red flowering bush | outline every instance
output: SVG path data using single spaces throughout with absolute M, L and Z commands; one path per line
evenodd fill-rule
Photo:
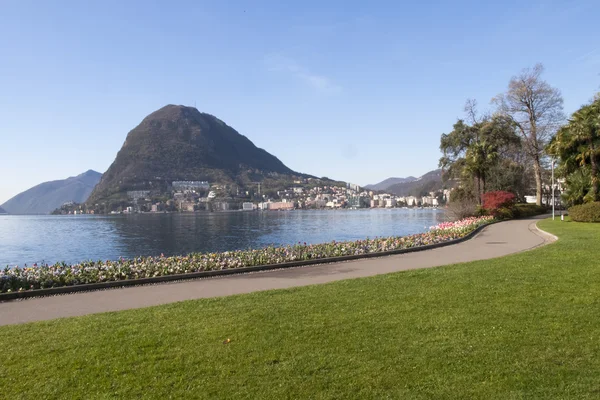
M 489 192 L 484 194 L 482 198 L 483 202 L 483 207 L 487 212 L 496 217 L 511 218 L 512 216 L 512 210 L 516 202 L 516 197 L 513 193 L 505 191 L 495 191 L 493 192 Z

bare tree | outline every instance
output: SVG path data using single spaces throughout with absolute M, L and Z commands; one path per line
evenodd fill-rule
M 464 111 L 467 116 L 467 122 L 471 124 L 475 124 L 481 121 L 479 117 L 477 100 L 475 99 L 469 98 L 466 102 L 464 107 Z
M 563 101 L 560 91 L 541 79 L 541 75 L 544 69 L 542 64 L 537 64 L 532 68 L 524 69 L 520 75 L 511 78 L 506 93 L 500 94 L 491 101 L 497 105 L 499 112 L 509 117 L 514 123 L 522 139 L 522 143 L 525 151 L 532 163 L 536 184 L 536 203 L 541 206 L 542 198 L 542 161 L 544 157 L 544 148 L 566 118 L 563 113 Z

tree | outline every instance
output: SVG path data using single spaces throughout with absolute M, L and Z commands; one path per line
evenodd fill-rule
M 486 190 L 486 184 L 490 169 L 497 164 L 504 149 L 519 142 L 519 138 L 515 133 L 512 121 L 501 115 L 477 117 L 475 100 L 468 100 L 465 109 L 471 124 L 459 119 L 453 126 L 453 131 L 448 134 L 442 134 L 440 146 L 443 156 L 440 160 L 440 166 L 446 171 L 447 177 L 462 178 L 464 186 L 470 186 L 470 181 L 474 182 L 474 193 L 478 203 L 481 204 L 483 194 Z
M 488 172 L 489 177 L 486 182 L 486 191 L 509 191 L 515 194 L 519 200 L 523 200 L 530 186 L 531 176 L 525 168 L 523 164 L 512 159 L 503 157 L 493 166 L 492 166 Z
M 590 182 L 591 182 L 589 169 L 581 169 L 570 174 L 566 178 L 566 188 L 562 195 L 562 199 L 570 206 L 583 204 L 586 198 L 590 198 L 591 189 Z
M 491 101 L 497 105 L 499 112 L 512 120 L 521 137 L 524 150 L 532 161 L 536 185 L 536 204 L 541 206 L 542 194 L 542 160 L 544 156 L 544 149 L 550 139 L 564 120 L 563 107 L 563 100 L 559 90 L 550 86 L 547 82 L 541 79 L 541 75 L 544 69 L 542 64 L 537 64 L 531 69 L 524 69 L 520 75 L 511 78 L 506 93 L 500 94 Z
M 560 129 L 547 147 L 549 153 L 560 158 L 561 164 L 560 173 L 572 180 L 577 189 L 571 190 L 573 194 L 580 193 L 586 185 L 581 180 L 588 176 L 589 191 L 584 197 L 584 201 L 600 201 L 600 195 L 600 93 L 591 103 L 583 106 L 573 113 L 567 124 Z M 579 202 L 578 196 L 571 196 L 572 203 Z
M 572 137 L 575 142 L 579 144 L 578 149 L 578 154 L 576 158 L 582 167 L 589 163 L 591 176 L 592 201 L 596 201 L 600 200 L 600 192 L 598 172 L 599 172 L 598 166 L 600 153 L 600 98 L 598 98 L 591 104 L 584 106 L 574 113 L 569 123 L 565 128 L 572 130 Z

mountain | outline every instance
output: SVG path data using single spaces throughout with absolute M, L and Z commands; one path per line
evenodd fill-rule
M 77 176 L 61 180 L 45 182 L 31 188 L 15 196 L 0 206 L 10 214 L 48 214 L 65 203 L 70 201 L 78 203 L 85 202 L 96 185 L 99 182 L 102 175 L 95 171 L 90 170 Z
M 7 214 L 7 213 L 1 206 L 0 209 L 0 214 Z
M 429 172 L 414 180 L 399 183 L 389 186 L 385 191 L 398 196 L 419 196 L 430 192 L 439 190 L 451 184 L 449 183 L 443 183 L 442 178 L 442 169 L 438 169 Z
M 293 171 L 268 152 L 255 146 L 249 139 L 213 115 L 200 112 L 195 108 L 178 105 L 168 105 L 147 116 L 139 125 L 129 132 L 122 147 L 90 197 L 87 204 L 92 205 L 104 202 L 119 202 L 127 199 L 127 191 L 140 190 L 149 190 L 157 195 L 169 191 L 169 187 L 173 181 L 187 180 L 202 181 L 227 185 L 234 184 L 243 189 L 260 181 L 263 188 L 267 190 L 269 183 L 300 177 L 310 176 Z
M 377 190 L 400 196 L 419 196 L 434 191 L 453 186 L 453 182 L 448 182 L 444 183 L 442 180 L 442 172 L 440 168 L 429 172 L 418 178 L 415 178 L 411 176 L 406 178 L 389 178 L 377 184 L 364 186 L 366 188 L 372 190 Z
M 418 180 L 414 177 L 410 176 L 405 178 L 392 177 L 385 180 L 376 184 L 370 184 L 365 186 L 364 189 L 375 190 L 381 190 L 385 191 L 389 187 L 393 185 Z

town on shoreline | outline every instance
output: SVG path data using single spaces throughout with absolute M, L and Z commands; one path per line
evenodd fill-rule
M 350 182 L 344 186 L 311 184 L 311 179 L 295 180 L 294 184 L 284 189 L 262 194 L 259 183 L 255 192 L 241 191 L 234 185 L 211 184 L 205 181 L 172 181 L 170 194 L 158 197 L 147 190 L 127 191 L 128 199 L 110 210 L 104 210 L 102 205 L 91 206 L 70 202 L 55 210 L 52 214 L 117 214 L 140 213 L 246 211 L 260 210 L 277 211 L 320 209 L 324 210 L 380 208 L 409 208 L 430 207 L 435 208 L 446 204 L 450 195 L 450 189 L 427 192 L 420 195 L 399 196 L 381 191 L 368 190 Z

